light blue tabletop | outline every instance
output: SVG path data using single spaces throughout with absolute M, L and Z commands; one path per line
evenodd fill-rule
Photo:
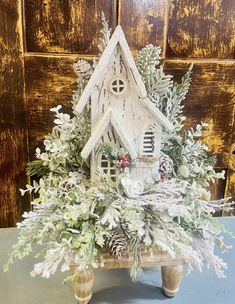
M 189 275 L 185 275 L 181 284 L 180 290 L 175 298 L 166 298 L 161 291 L 161 276 L 158 268 L 143 270 L 137 282 L 133 283 L 129 277 L 128 270 L 97 270 L 95 276 L 95 285 L 93 291 L 93 297 L 90 303 L 95 304 L 151 304 L 155 303 L 174 304 L 230 304 L 235 303 L 235 248 L 223 256 L 224 260 L 228 263 L 229 267 L 226 273 L 228 279 L 218 279 L 212 271 L 206 271 L 199 273 L 196 271 Z M 10 269 L 9 273 L 3 273 L 2 266 L 0 270 L 0 304 L 61 304 L 76 303 L 73 297 L 71 287 L 69 283 L 62 285 L 63 275 L 59 273 L 48 280 L 30 277 L 30 271 L 33 267 L 34 260 L 31 256 L 22 261 L 17 261 Z M 7 259 L 7 255 L 16 239 L 16 229 L 0 229 L 0 267 Z M 225 224 L 228 230 L 235 232 L 235 217 L 229 218 L 221 218 L 220 221 Z M 235 247 L 235 240 L 225 236 L 226 240 Z

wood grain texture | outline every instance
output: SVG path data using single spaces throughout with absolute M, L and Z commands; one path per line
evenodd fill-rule
M 169 297 L 174 297 L 177 293 L 179 290 L 180 283 L 183 277 L 183 265 L 175 265 L 173 266 L 162 266 L 161 269 L 162 280 L 163 282 L 162 287 L 164 294 L 168 296 Z
M 190 57 L 209 58 L 235 58 L 235 0 L 179 0 L 171 0 L 169 15 L 169 21 L 167 41 L 167 57 L 173 57 L 186 58 Z
M 227 169 L 224 169 L 225 171 L 225 179 L 217 179 L 213 184 L 212 182 L 210 186 L 211 198 L 212 200 L 221 199 L 225 197 L 226 182 L 227 178 Z M 224 168 L 216 168 L 216 172 L 221 172 L 223 169 Z M 220 215 L 220 212 L 219 213 Z
M 185 264 L 185 260 L 181 256 L 177 256 L 174 258 L 165 252 L 159 250 L 155 250 L 151 253 L 143 250 L 141 252 L 141 266 L 144 268 L 152 267 L 161 266 L 161 271 L 163 283 L 163 290 L 165 294 L 171 297 L 175 296 L 178 291 L 181 280 L 183 276 L 183 265 Z M 94 281 L 94 276 L 93 269 L 89 268 L 83 272 L 75 274 L 73 282 L 74 295 L 76 300 L 77 300 L 78 304 L 88 304 L 92 296 L 92 289 Z M 108 253 L 104 251 L 102 255 L 103 266 L 99 268 L 104 269 L 114 269 L 131 268 L 133 261 L 132 257 L 128 257 L 121 259 L 117 259 L 112 256 Z M 70 269 L 72 272 L 76 271 L 76 265 L 71 265 Z
M 72 98 L 73 92 L 76 88 L 76 75 L 73 69 L 73 63 L 79 59 L 75 57 L 58 57 L 25 57 L 25 78 L 27 107 L 27 111 L 29 130 L 29 151 L 30 159 L 35 159 L 35 150 L 37 146 L 41 146 L 44 139 L 44 136 L 50 132 L 53 126 L 53 114 L 49 109 L 60 104 L 62 105 L 65 112 L 71 112 L 71 105 L 70 101 Z
M 227 173 L 226 184 L 225 193 L 225 197 L 231 197 L 235 202 L 235 113 L 233 113 L 234 120 L 233 123 L 233 127 L 231 131 L 232 132 L 231 141 L 230 154 L 229 163 L 230 171 L 229 169 Z M 223 211 L 223 215 L 235 215 L 235 208 L 234 210 L 228 211 Z
M 234 70 L 235 64 L 215 63 L 195 63 L 194 65 L 191 85 L 188 94 L 184 103 L 184 113 L 188 119 L 185 124 L 186 128 L 193 126 L 202 121 L 208 124 L 208 128 L 204 132 L 203 140 L 209 147 L 211 152 L 217 156 L 218 160 L 217 166 L 220 168 L 230 168 L 230 164 L 232 139 L 232 131 L 234 120 L 234 109 L 235 105 L 234 100 L 235 85 L 234 80 Z M 175 79 L 179 80 L 187 68 L 187 64 L 179 61 L 170 62 L 168 61 L 165 66 L 167 71 L 175 75 Z
M 115 28 L 117 19 L 116 4 L 116 0 L 82 0 L 78 1 L 70 0 L 25 0 L 26 30 L 26 39 L 27 51 L 32 52 L 52 52 L 71 53 L 94 54 L 98 53 L 97 45 L 101 24 L 100 13 L 103 11 L 111 27 Z
M 227 174 L 226 185 L 225 193 L 225 197 L 231 197 L 235 202 L 235 171 L 233 170 L 229 170 Z M 223 212 L 223 215 L 235 215 L 234 209 L 233 211 L 225 212 Z
M 84 271 L 77 274 L 76 275 L 74 279 L 72 285 L 73 283 L 74 296 L 78 304 L 87 304 L 90 302 L 92 295 L 92 290 L 94 282 L 94 273 L 93 269 L 89 268 Z
M 123 29 L 130 47 L 134 54 L 139 50 L 149 44 L 159 45 L 163 50 L 164 44 L 165 17 L 167 0 L 149 0 L 145 1 L 137 0 L 119 0 L 119 23 Z
M 1 186 L 0 207 L 0 227 L 4 227 L 15 226 L 16 222 L 20 220 L 22 212 L 30 208 L 28 197 L 21 198 L 19 188 L 24 188 L 27 180 L 24 172 L 28 157 L 27 154 L 27 132 L 25 106 L 23 98 L 24 86 L 22 47 L 20 16 L 20 10 L 19 1 L 10 0 L 0 1 L 0 94 L 0 182 Z
M 230 149 L 229 166 L 230 169 L 234 171 L 235 171 L 235 107 L 234 105 L 233 113 L 233 124 L 231 130 L 231 134 Z M 233 99 L 234 104 L 235 104 L 235 90 L 234 88 Z M 235 82 L 235 75 L 234 77 L 234 84 Z M 234 69 L 234 75 L 235 73 L 235 67 Z M 234 195 L 235 197 L 235 192 Z M 235 87 L 235 84 L 234 85 Z

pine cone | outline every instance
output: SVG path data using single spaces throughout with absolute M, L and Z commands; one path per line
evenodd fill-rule
M 126 257 L 127 253 L 127 243 L 125 237 L 122 232 L 115 232 L 113 236 L 108 240 L 107 245 L 110 255 L 114 256 L 117 259 L 122 259 Z
M 173 171 L 173 162 L 171 158 L 166 154 L 162 152 L 161 151 L 159 166 L 159 170 L 160 174 L 162 174 L 166 176 L 170 175 Z
M 79 60 L 78 62 L 74 63 L 74 70 L 79 77 L 81 77 L 90 78 L 90 77 L 92 73 L 92 68 L 91 66 L 87 61 L 83 60 Z

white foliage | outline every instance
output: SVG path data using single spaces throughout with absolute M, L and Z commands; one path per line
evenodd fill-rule
M 100 220 L 101 224 L 104 225 L 108 225 L 109 229 L 111 230 L 116 227 L 120 219 L 120 208 L 121 208 L 119 204 L 115 201 L 114 201 L 107 207 L 103 215 Z

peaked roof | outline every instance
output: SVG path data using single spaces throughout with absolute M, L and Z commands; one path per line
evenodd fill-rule
M 81 154 L 82 158 L 87 159 L 90 154 L 92 150 L 98 142 L 110 123 L 111 123 L 118 135 L 123 145 L 129 153 L 132 159 L 133 159 L 137 158 L 137 154 L 131 142 L 127 136 L 125 131 L 123 129 L 116 116 L 110 107 L 105 113 L 102 118 L 97 125 L 94 131 L 89 139 L 81 152 Z
M 147 107 L 157 120 L 158 121 L 168 130 L 170 131 L 174 128 L 172 124 L 163 114 L 151 101 L 148 97 L 142 99 L 143 104 Z
M 173 125 L 169 121 L 152 103 L 148 98 L 145 86 L 139 73 L 133 58 L 124 34 L 122 29 L 120 25 L 118 25 L 111 38 L 99 61 L 99 62 L 94 71 L 85 88 L 75 109 L 76 112 L 81 113 L 86 105 L 93 90 L 95 86 L 100 80 L 101 75 L 106 69 L 108 65 L 113 52 L 119 43 L 119 45 L 123 53 L 132 75 L 135 81 L 138 93 L 144 104 L 161 124 L 167 129 L 172 131 Z

